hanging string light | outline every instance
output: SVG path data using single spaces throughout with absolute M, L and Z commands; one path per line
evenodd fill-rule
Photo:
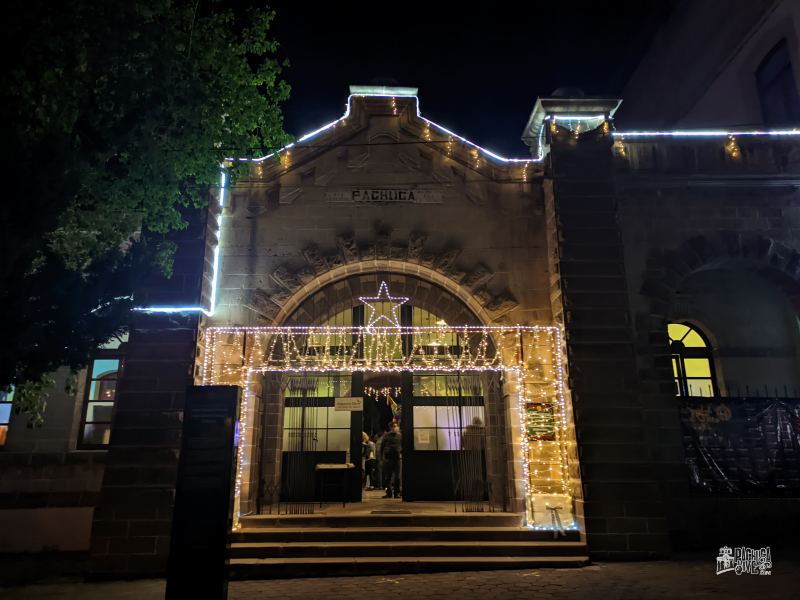
M 372 398 L 376 403 L 380 398 L 384 398 L 388 406 L 390 397 L 395 398 L 401 394 L 401 387 L 385 387 L 377 388 L 370 386 L 364 386 L 364 394 Z
M 237 461 L 235 485 L 235 527 L 239 527 L 243 494 L 250 493 L 248 476 L 255 446 L 252 422 L 262 375 L 271 372 L 299 373 L 408 372 L 414 373 L 503 371 L 517 405 L 519 460 L 522 466 L 527 519 L 530 527 L 549 528 L 534 507 L 542 504 L 542 498 L 571 498 L 569 459 L 571 442 L 564 383 L 562 338 L 558 326 L 450 326 L 442 321 L 433 326 L 351 327 L 318 326 L 314 327 L 208 327 L 203 333 L 201 379 L 205 385 L 240 385 L 244 390 L 239 419 L 241 441 Z M 401 408 L 395 400 L 401 392 L 397 386 L 367 387 L 364 393 L 376 401 L 384 397 L 394 412 Z M 566 508 L 559 516 L 565 528 L 576 526 Z M 559 500 L 559 506 L 572 504 Z

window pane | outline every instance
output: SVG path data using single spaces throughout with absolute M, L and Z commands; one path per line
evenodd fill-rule
M 668 326 L 668 333 L 670 340 L 674 341 L 681 340 L 686 333 L 689 328 L 686 325 L 671 323 Z
M 673 373 L 674 377 L 678 377 L 679 376 L 678 367 L 678 358 L 674 356 L 672 358 Z
M 119 360 L 115 359 L 100 359 L 93 362 L 92 374 L 91 379 L 98 379 L 102 377 L 116 377 L 116 373 L 119 368 Z
M 325 451 L 327 446 L 327 429 L 310 429 L 305 432 L 305 437 L 304 441 L 306 450 L 311 451 Z
M 0 447 L 4 446 L 6 444 L 7 438 L 8 427 L 5 425 L 0 425 Z
M 325 451 L 327 443 L 327 430 L 323 429 L 284 429 L 283 436 L 283 451 L 300 451 L 301 447 L 305 451 Z
M 684 361 L 685 373 L 686 377 L 710 377 L 711 374 L 710 369 L 710 363 L 708 359 L 702 358 L 686 358 Z
M 345 428 L 349 429 L 351 422 L 351 411 L 336 411 L 334 407 L 328 407 L 328 422 L 327 426 L 330 428 Z
M 286 393 L 286 397 L 300 397 L 309 396 L 313 397 L 317 396 L 317 389 L 320 384 L 320 378 L 315 376 L 305 377 L 290 377 L 287 384 Z
M 452 427 L 459 428 L 467 424 L 461 422 L 459 413 L 460 411 L 458 406 L 453 407 L 449 406 L 436 406 L 437 418 L 437 427 L 442 428 Z
M 300 422 L 301 415 L 300 417 L 301 407 L 284 407 L 284 427 L 299 427 L 301 423 Z
M 688 390 L 689 396 L 695 396 L 710 397 L 714 395 L 712 383 L 711 379 L 688 379 Z
M 110 402 L 90 402 L 87 408 L 86 422 L 93 422 L 97 421 L 101 422 L 111 422 L 114 403 Z
M 431 406 L 413 406 L 413 422 L 415 428 L 436 427 L 436 418 L 435 407 Z
M 7 424 L 10 420 L 11 411 L 12 405 L 11 403 L 0 403 L 0 424 Z
M 328 451 L 347 451 L 350 447 L 350 429 L 327 429 L 328 441 L 328 445 L 327 447 Z
M 446 324 L 443 320 L 432 313 L 426 310 L 417 307 L 413 307 L 412 312 L 412 325 L 416 327 L 420 326 L 429 327 L 437 326 Z
M 421 429 L 414 428 L 414 450 L 436 450 L 436 430 L 431 428 Z
M 451 429 L 437 429 L 437 441 L 439 450 L 461 450 L 461 430 L 453 428 Z
M 482 384 L 480 376 L 476 375 L 466 375 L 461 377 L 461 391 L 463 396 L 483 396 Z
M 352 327 L 352 317 L 353 309 L 349 308 L 332 316 L 320 325 L 324 327 Z
M 308 428 L 327 428 L 327 419 L 328 407 L 304 407 L 304 425 Z
M 102 380 L 93 381 L 90 390 L 90 399 L 94 400 L 112 402 L 115 400 L 116 385 L 117 379 L 100 379 Z
M 685 347 L 704 348 L 706 347 L 706 344 L 702 337 L 696 332 L 698 331 L 691 330 L 686 336 L 683 341 Z
M 460 392 L 461 384 L 459 376 L 446 376 L 440 378 L 438 389 L 439 391 L 439 395 L 445 395 L 451 397 L 458 397 Z M 444 389 L 442 389 L 442 382 L 444 385 Z
M 476 424 L 485 425 L 484 406 L 461 406 L 462 416 L 462 422 L 464 426 L 471 424 Z M 475 419 L 479 419 L 481 423 L 474 423 Z
M 295 429 L 285 428 L 283 431 L 283 442 L 282 449 L 285 451 L 294 451 L 300 449 L 301 435 L 301 429 Z
M 426 376 L 415 376 L 413 381 L 414 395 L 417 396 L 436 396 L 436 378 L 433 376 L 424 375 Z
M 83 439 L 83 444 L 90 445 L 106 445 L 109 444 L 111 424 L 88 424 L 84 426 Z
M 346 376 L 344 377 L 337 377 L 332 379 L 331 382 L 332 389 L 330 395 L 332 397 L 351 397 L 351 385 L 352 381 L 350 376 Z

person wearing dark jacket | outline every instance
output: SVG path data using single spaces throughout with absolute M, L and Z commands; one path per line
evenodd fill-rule
M 400 498 L 400 462 L 402 455 L 402 439 L 398 424 L 395 422 L 391 424 L 391 430 L 383 436 L 381 447 L 381 457 L 383 461 L 383 482 L 386 487 L 386 493 L 385 498 Z

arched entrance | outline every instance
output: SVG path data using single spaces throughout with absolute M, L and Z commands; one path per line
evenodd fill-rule
M 276 510 L 308 511 L 307 502 L 328 502 L 344 496 L 348 502 L 359 502 L 368 497 L 361 492 L 367 481 L 379 489 L 390 487 L 386 469 L 391 462 L 383 441 L 393 422 L 399 426 L 402 443 L 402 459 L 399 464 L 400 490 L 386 490 L 401 494 L 404 501 L 458 501 L 474 510 L 506 508 L 508 498 L 505 448 L 508 442 L 507 414 L 500 391 L 500 372 L 475 370 L 469 365 L 436 365 L 436 356 L 451 355 L 457 360 L 462 347 L 452 326 L 480 326 L 478 319 L 463 302 L 436 284 L 409 275 L 370 272 L 325 285 L 300 303 L 283 323 L 318 328 L 351 328 L 369 335 L 372 330 L 397 328 L 397 335 L 386 339 L 396 347 L 384 352 L 385 364 L 357 370 L 294 372 L 282 375 L 265 374 L 268 388 L 278 389 L 283 412 L 281 436 L 262 436 L 262 456 L 280 455 L 279 460 L 262 460 L 257 506 L 260 511 Z M 344 338 L 335 353 L 357 355 L 370 351 L 370 342 Z M 358 398 L 361 410 L 337 410 L 344 398 Z M 410 353 L 418 358 L 414 369 L 392 364 Z M 365 460 L 364 451 L 376 454 L 375 470 Z M 265 411 L 262 430 L 268 432 L 272 411 Z M 346 474 L 334 469 L 333 465 L 353 465 Z M 375 445 L 362 445 L 365 436 Z M 339 478 L 348 480 L 339 486 L 334 483 Z M 485 341 L 493 347 L 493 340 L 488 335 Z
M 296 303 L 281 325 L 208 327 L 204 330 L 198 376 L 204 385 L 238 385 L 244 390 L 240 414 L 234 523 L 265 510 L 285 510 L 284 502 L 309 512 L 325 486 L 316 480 L 319 464 L 350 465 L 354 472 L 360 469 L 361 439 L 365 429 L 363 402 L 376 402 L 375 397 L 365 398 L 371 377 L 387 376 L 381 387 L 399 388 L 398 407 L 404 453 L 404 500 L 421 501 L 425 498 L 461 500 L 463 510 L 480 510 L 490 506 L 505 510 L 535 528 L 576 528 L 572 498 L 579 484 L 570 465 L 577 461 L 563 378 L 562 340 L 558 326 L 482 324 L 468 309 L 469 303 L 441 286 L 414 274 L 372 272 L 330 281 Z M 340 496 L 355 502 L 360 494 L 360 476 L 352 476 Z M 337 411 L 337 399 L 347 401 L 352 408 Z

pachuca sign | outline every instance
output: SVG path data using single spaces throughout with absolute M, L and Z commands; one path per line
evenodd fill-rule
M 437 204 L 442 202 L 442 192 L 437 190 L 418 188 L 406 188 L 384 187 L 379 188 L 369 187 L 356 187 L 344 190 L 334 190 L 326 192 L 326 199 L 330 202 L 365 203 L 408 203 Z

